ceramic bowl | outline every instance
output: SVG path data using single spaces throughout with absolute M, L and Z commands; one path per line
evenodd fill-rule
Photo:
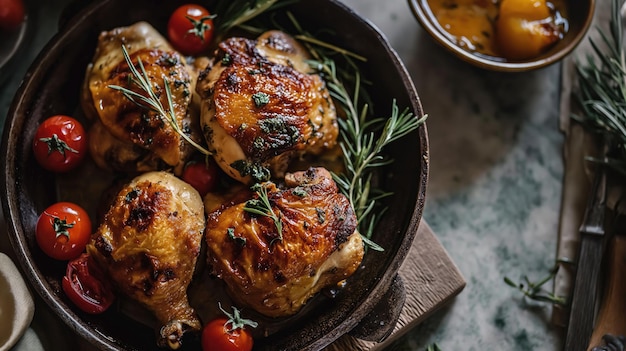
M 595 9 L 595 0 L 585 0 L 581 1 L 565 0 L 567 10 L 568 30 L 562 39 L 541 54 L 532 58 L 518 61 L 511 61 L 485 56 L 477 55 L 459 46 L 439 24 L 429 7 L 428 0 L 408 0 L 409 5 L 418 21 L 430 37 L 458 58 L 475 66 L 492 71 L 511 72 L 523 72 L 548 66 L 559 61 L 569 54 L 581 41 L 585 36 L 591 24 Z
M 64 200 L 57 189 L 60 179 L 42 170 L 34 159 L 31 149 L 31 142 L 38 124 L 50 115 L 79 113 L 79 94 L 86 68 L 94 52 L 98 35 L 102 31 L 146 20 L 163 33 L 170 13 L 174 10 L 176 3 L 168 0 L 104 0 L 91 3 L 70 19 L 43 49 L 29 70 L 11 105 L 4 128 L 1 157 L 5 167 L 2 183 L 5 193 L 2 202 L 9 229 L 10 238 L 19 262 L 32 286 L 62 321 L 96 348 L 104 350 L 156 350 L 154 330 L 114 308 L 100 315 L 86 315 L 73 306 L 63 294 L 60 284 L 66 263 L 50 259 L 38 248 L 34 235 L 35 224 L 40 213 L 53 202 Z M 384 338 L 395 324 L 393 320 L 380 322 L 385 325 L 367 329 L 361 323 L 375 309 L 394 311 L 393 318 L 397 318 L 403 301 L 401 297 L 402 285 L 397 272 L 411 246 L 422 216 L 428 175 L 428 143 L 426 125 L 391 145 L 386 150 L 395 161 L 379 171 L 378 178 L 381 188 L 394 193 L 392 200 L 388 201 L 389 208 L 372 239 L 385 248 L 384 252 L 368 251 L 362 266 L 335 298 L 317 295 L 302 312 L 291 318 L 277 332 L 255 341 L 255 350 L 319 350 L 346 333 L 368 339 Z M 372 82 L 372 98 L 376 116 L 390 115 L 392 99 L 396 99 L 398 106 L 407 108 L 417 116 L 423 115 L 421 104 L 409 75 L 398 56 L 375 27 L 337 0 L 304 0 L 288 6 L 290 10 L 310 32 L 329 29 L 336 34 L 336 44 L 369 58 L 360 71 Z M 184 340 L 182 350 L 199 350 L 199 338 L 191 336 Z M 385 306 L 386 301 L 395 301 L 392 306 Z
M 0 350 L 10 350 L 20 339 L 29 326 L 33 318 L 35 309 L 33 300 L 31 294 L 18 269 L 10 257 L 0 251 L 0 298 L 0 311 L 2 311 L 2 316 L 4 325 L 0 333 Z

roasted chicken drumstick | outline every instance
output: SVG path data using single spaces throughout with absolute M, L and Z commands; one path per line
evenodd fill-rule
M 192 277 L 200 250 L 205 223 L 205 218 L 202 201 L 198 193 L 188 184 L 167 172 L 149 172 L 137 177 L 119 192 L 87 247 L 88 252 L 105 271 L 118 290 L 152 311 L 161 325 L 158 340 L 159 345 L 176 349 L 180 344 L 183 333 L 188 330 L 199 331 L 202 325 L 188 301 L 187 289 Z

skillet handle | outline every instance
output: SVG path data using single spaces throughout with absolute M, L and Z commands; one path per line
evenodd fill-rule
M 389 288 L 385 294 L 369 314 L 365 316 L 357 326 L 348 333 L 352 336 L 363 340 L 377 342 L 382 342 L 393 332 L 403 308 L 406 297 L 406 291 L 404 283 L 401 277 L 396 274 Z

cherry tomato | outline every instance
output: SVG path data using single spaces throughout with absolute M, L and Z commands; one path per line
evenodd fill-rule
M 110 307 L 114 300 L 115 296 L 111 287 L 98 267 L 88 254 L 84 253 L 79 257 L 69 262 L 67 266 L 66 273 L 62 280 L 62 287 L 64 292 L 71 301 L 84 312 L 92 314 L 98 314 L 104 312 Z
M 56 115 L 45 120 L 37 129 L 33 142 L 33 150 L 36 159 L 43 168 L 53 172 L 66 172 L 75 168 L 83 160 L 87 153 L 88 145 L 85 130 L 79 121 L 71 117 L 63 115 Z
M 11 30 L 17 29 L 21 25 L 25 18 L 25 10 L 24 5 L 22 0 L 0 0 L 0 29 Z
M 215 18 L 204 7 L 194 4 L 187 4 L 181 6 L 174 11 L 170 17 L 167 28 L 169 40 L 175 48 L 185 55 L 196 55 L 201 53 L 208 49 L 214 32 L 214 28 L 212 18 Z
M 40 248 L 49 256 L 55 259 L 62 260 L 69 260 L 78 257 L 84 250 L 91 234 L 91 221 L 86 211 L 78 205 L 67 202 L 60 202 L 52 205 L 42 212 L 37 222 L 36 229 L 36 240 Z
M 241 325 L 235 324 L 238 323 L 231 318 L 222 317 L 218 317 L 204 326 L 201 337 L 202 349 L 204 351 L 248 351 L 252 350 L 253 344 L 253 339 L 249 332 Z M 252 326 L 256 326 L 255 322 Z
M 183 171 L 182 179 L 194 187 L 199 193 L 203 197 L 209 192 L 213 191 L 216 187 L 218 179 L 218 171 L 217 166 L 214 162 L 210 161 L 208 162 L 191 162 L 186 165 Z

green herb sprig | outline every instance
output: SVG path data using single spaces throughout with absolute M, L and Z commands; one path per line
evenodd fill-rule
M 407 109 L 400 111 L 395 100 L 392 101 L 391 115 L 387 118 L 370 118 L 370 105 L 366 102 L 361 105 L 362 78 L 358 68 L 353 64 L 348 64 L 353 69 L 349 72 L 340 70 L 335 61 L 318 48 L 310 48 L 317 60 L 310 61 L 310 65 L 324 76 L 333 99 L 339 103 L 347 118 L 338 120 L 342 138 L 340 145 L 344 155 L 345 172 L 340 174 L 333 173 L 333 177 L 342 193 L 349 199 L 355 211 L 359 224 L 359 229 L 366 244 L 375 251 L 385 250 L 370 239 L 376 226 L 386 209 L 378 206 L 380 200 L 393 194 L 389 192 L 383 192 L 378 189 L 374 189 L 372 183 L 374 169 L 390 164 L 392 160 L 382 155 L 385 147 L 394 141 L 412 132 L 425 122 L 427 115 L 416 117 Z M 343 76 L 349 76 L 354 85 L 351 91 L 344 84 Z M 350 63 L 350 57 L 355 58 L 360 57 L 334 50 L 345 56 Z M 308 40 L 307 43 L 317 44 L 318 41 Z M 324 45 L 323 48 L 332 49 L 332 46 Z M 299 35 L 300 40 L 305 35 Z
M 591 39 L 590 43 L 595 54 L 586 56 L 586 63 L 577 62 L 576 69 L 578 77 L 579 90 L 575 96 L 583 112 L 572 117 L 580 122 L 592 132 L 601 135 L 609 147 L 609 152 L 604 160 L 597 160 L 626 176 L 626 63 L 623 45 L 622 20 L 620 12 L 621 0 L 612 0 L 611 9 L 611 19 L 609 25 L 609 34 L 599 30 L 601 39 L 599 43 Z
M 272 219 L 276 227 L 279 237 L 271 241 L 278 240 L 282 241 L 283 237 L 282 234 L 282 222 L 280 218 L 276 214 L 273 210 L 268 196 L 267 190 L 265 185 L 260 183 L 256 183 L 250 188 L 258 194 L 258 199 L 251 199 L 246 202 L 244 207 L 244 211 L 258 215 L 264 216 L 268 217 Z
M 241 27 L 247 22 L 266 12 L 275 10 L 299 1 L 300 0 L 234 0 L 230 1 L 218 1 L 216 6 L 212 12 L 217 15 L 214 21 L 216 27 L 220 33 L 224 33 L 236 27 Z
M 382 247 L 371 240 L 373 231 L 387 209 L 379 205 L 379 201 L 393 194 L 373 187 L 373 178 L 375 169 L 389 164 L 394 161 L 382 155 L 384 148 L 391 143 L 413 132 L 426 121 L 427 115 L 416 117 L 406 108 L 401 112 L 394 98 L 392 102 L 391 115 L 386 118 L 371 118 L 371 110 L 367 93 L 363 87 L 364 81 L 354 60 L 365 62 L 366 58 L 318 39 L 305 31 L 291 13 L 286 13 L 299 34 L 295 37 L 304 44 L 315 59 L 309 61 L 309 65 L 323 77 L 334 100 L 339 103 L 346 117 L 338 119 L 342 138 L 340 144 L 344 157 L 345 172 L 340 174 L 333 173 L 333 177 L 340 190 L 349 200 L 355 212 L 359 225 L 359 230 L 366 245 L 376 251 L 385 251 Z M 341 66 L 331 57 L 338 54 L 344 59 L 345 65 Z M 349 90 L 345 82 L 351 82 L 353 86 Z
M 439 347 L 437 343 L 433 343 L 433 344 L 428 345 L 426 351 L 442 351 L 440 347 Z
M 556 264 L 550 271 L 548 275 L 536 282 L 531 281 L 527 275 L 523 275 L 522 282 L 517 283 L 507 277 L 504 277 L 504 282 L 508 285 L 520 291 L 525 296 L 536 301 L 547 302 L 558 305 L 566 305 L 566 301 L 565 297 L 559 296 L 556 295 L 543 289 L 544 285 L 555 277 L 559 269 L 559 264 Z M 559 262 L 570 262 L 564 259 L 560 259 Z
M 142 61 L 138 57 L 138 62 L 139 70 L 135 67 L 127 51 L 126 47 L 122 44 L 122 51 L 126 62 L 129 67 L 131 74 L 129 77 L 130 83 L 136 86 L 147 95 L 144 95 L 122 86 L 114 85 L 108 85 L 109 88 L 121 92 L 126 98 L 140 107 L 145 108 L 154 112 L 178 134 L 196 149 L 204 155 L 212 155 L 209 151 L 189 137 L 180 127 L 176 118 L 169 81 L 167 77 L 163 76 L 164 87 L 169 108 L 167 111 L 154 91 L 152 83 L 143 65 Z

